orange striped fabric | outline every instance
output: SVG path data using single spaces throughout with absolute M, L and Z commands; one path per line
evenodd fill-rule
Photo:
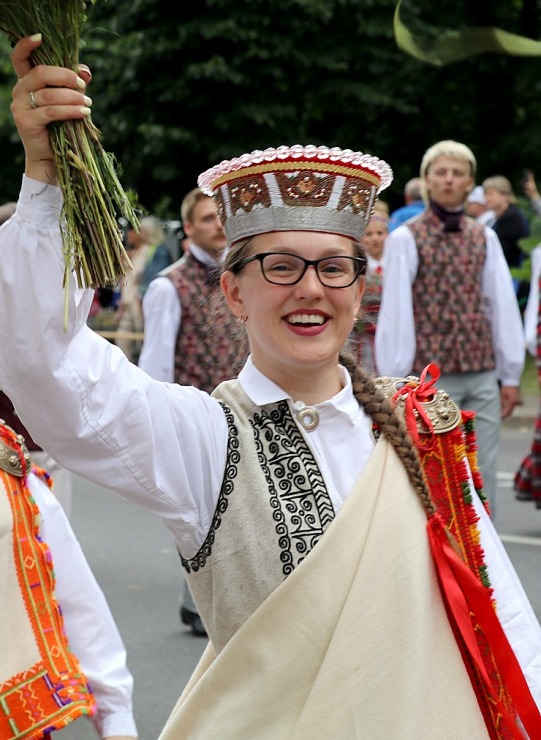
M 48 733 L 61 728 L 83 715 L 91 715 L 95 710 L 95 701 L 77 658 L 71 651 L 65 634 L 61 609 L 55 598 L 55 579 L 51 553 L 39 534 L 39 510 L 26 485 L 26 477 L 17 477 L 0 470 L 0 495 L 7 495 L 12 514 L 12 530 L 0 538 L 0 560 L 16 570 L 17 581 L 40 658 L 35 662 L 35 653 L 27 667 L 0 685 L 0 739 L 5 740 L 26 740 L 45 737 Z M 17 641 L 17 634 L 2 634 L 2 641 Z M 50 483 L 44 471 L 33 469 L 45 482 Z M 4 592 L 4 586 L 0 586 L 0 593 Z

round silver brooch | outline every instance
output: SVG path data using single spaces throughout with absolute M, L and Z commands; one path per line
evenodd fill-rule
M 317 428 L 319 421 L 319 415 L 316 409 L 305 405 L 301 402 L 295 402 L 296 413 L 296 417 L 305 430 L 309 432 Z

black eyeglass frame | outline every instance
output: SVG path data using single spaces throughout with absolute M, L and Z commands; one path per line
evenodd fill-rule
M 340 289 L 349 287 L 362 275 L 366 272 L 367 261 L 364 257 L 345 255 L 333 255 L 314 260 L 308 260 L 296 254 L 284 252 L 267 252 L 260 253 L 244 258 L 232 268 L 233 273 L 237 273 L 246 265 L 253 261 L 259 261 L 262 275 L 267 282 L 274 285 L 288 286 L 295 285 L 302 280 L 309 266 L 314 266 L 316 274 L 321 284 L 325 287 L 336 289 Z M 299 277 L 290 283 L 276 282 L 268 278 L 263 268 L 263 261 L 265 257 L 272 256 L 281 256 L 288 257 L 293 257 L 300 260 L 304 263 L 304 267 Z M 336 258 L 351 260 L 356 266 L 355 274 L 351 282 L 345 285 L 330 285 L 323 282 L 319 272 L 318 265 L 322 262 Z

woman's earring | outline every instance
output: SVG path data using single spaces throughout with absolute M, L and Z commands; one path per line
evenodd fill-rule
M 242 314 L 236 318 L 237 322 L 245 323 L 246 322 L 248 318 L 247 315 L 243 314 Z

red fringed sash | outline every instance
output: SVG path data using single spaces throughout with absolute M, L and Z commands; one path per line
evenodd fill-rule
M 468 459 L 475 487 L 481 496 L 481 478 L 478 470 L 474 429 L 474 413 L 462 412 L 462 426 L 441 434 L 434 434 L 431 422 L 422 406 L 423 401 L 430 400 L 436 391 L 434 384 L 441 374 L 436 366 L 428 365 L 417 384 L 406 384 L 394 397 L 405 396 L 406 425 L 418 450 L 424 475 L 437 513 L 429 515 L 427 529 L 430 546 L 444 603 L 490 735 L 494 740 L 523 739 L 517 715 L 531 738 L 541 738 L 541 715 L 532 697 L 519 664 L 496 615 L 477 525 L 478 517 L 473 505 L 467 466 L 464 461 Z M 428 372 L 433 377 L 430 382 L 425 381 Z
M 71 652 L 66 639 L 60 608 L 54 596 L 54 573 L 50 552 L 39 536 L 39 511 L 26 485 L 26 477 L 15 477 L 0 470 L 0 480 L 7 491 L 13 519 L 13 554 L 20 589 L 41 657 L 39 661 L 0 686 L 0 739 L 32 740 L 45 737 L 51 732 L 62 728 L 82 715 L 91 715 L 95 710 L 95 702 L 77 659 Z M 7 441 L 19 453 L 20 447 L 14 435 Z M 6 439 L 6 427 L 0 426 L 2 437 Z M 13 636 L 3 635 L 2 639 L 13 639 Z M 49 484 L 47 475 L 40 476 Z M 39 475 L 44 471 L 35 470 Z

